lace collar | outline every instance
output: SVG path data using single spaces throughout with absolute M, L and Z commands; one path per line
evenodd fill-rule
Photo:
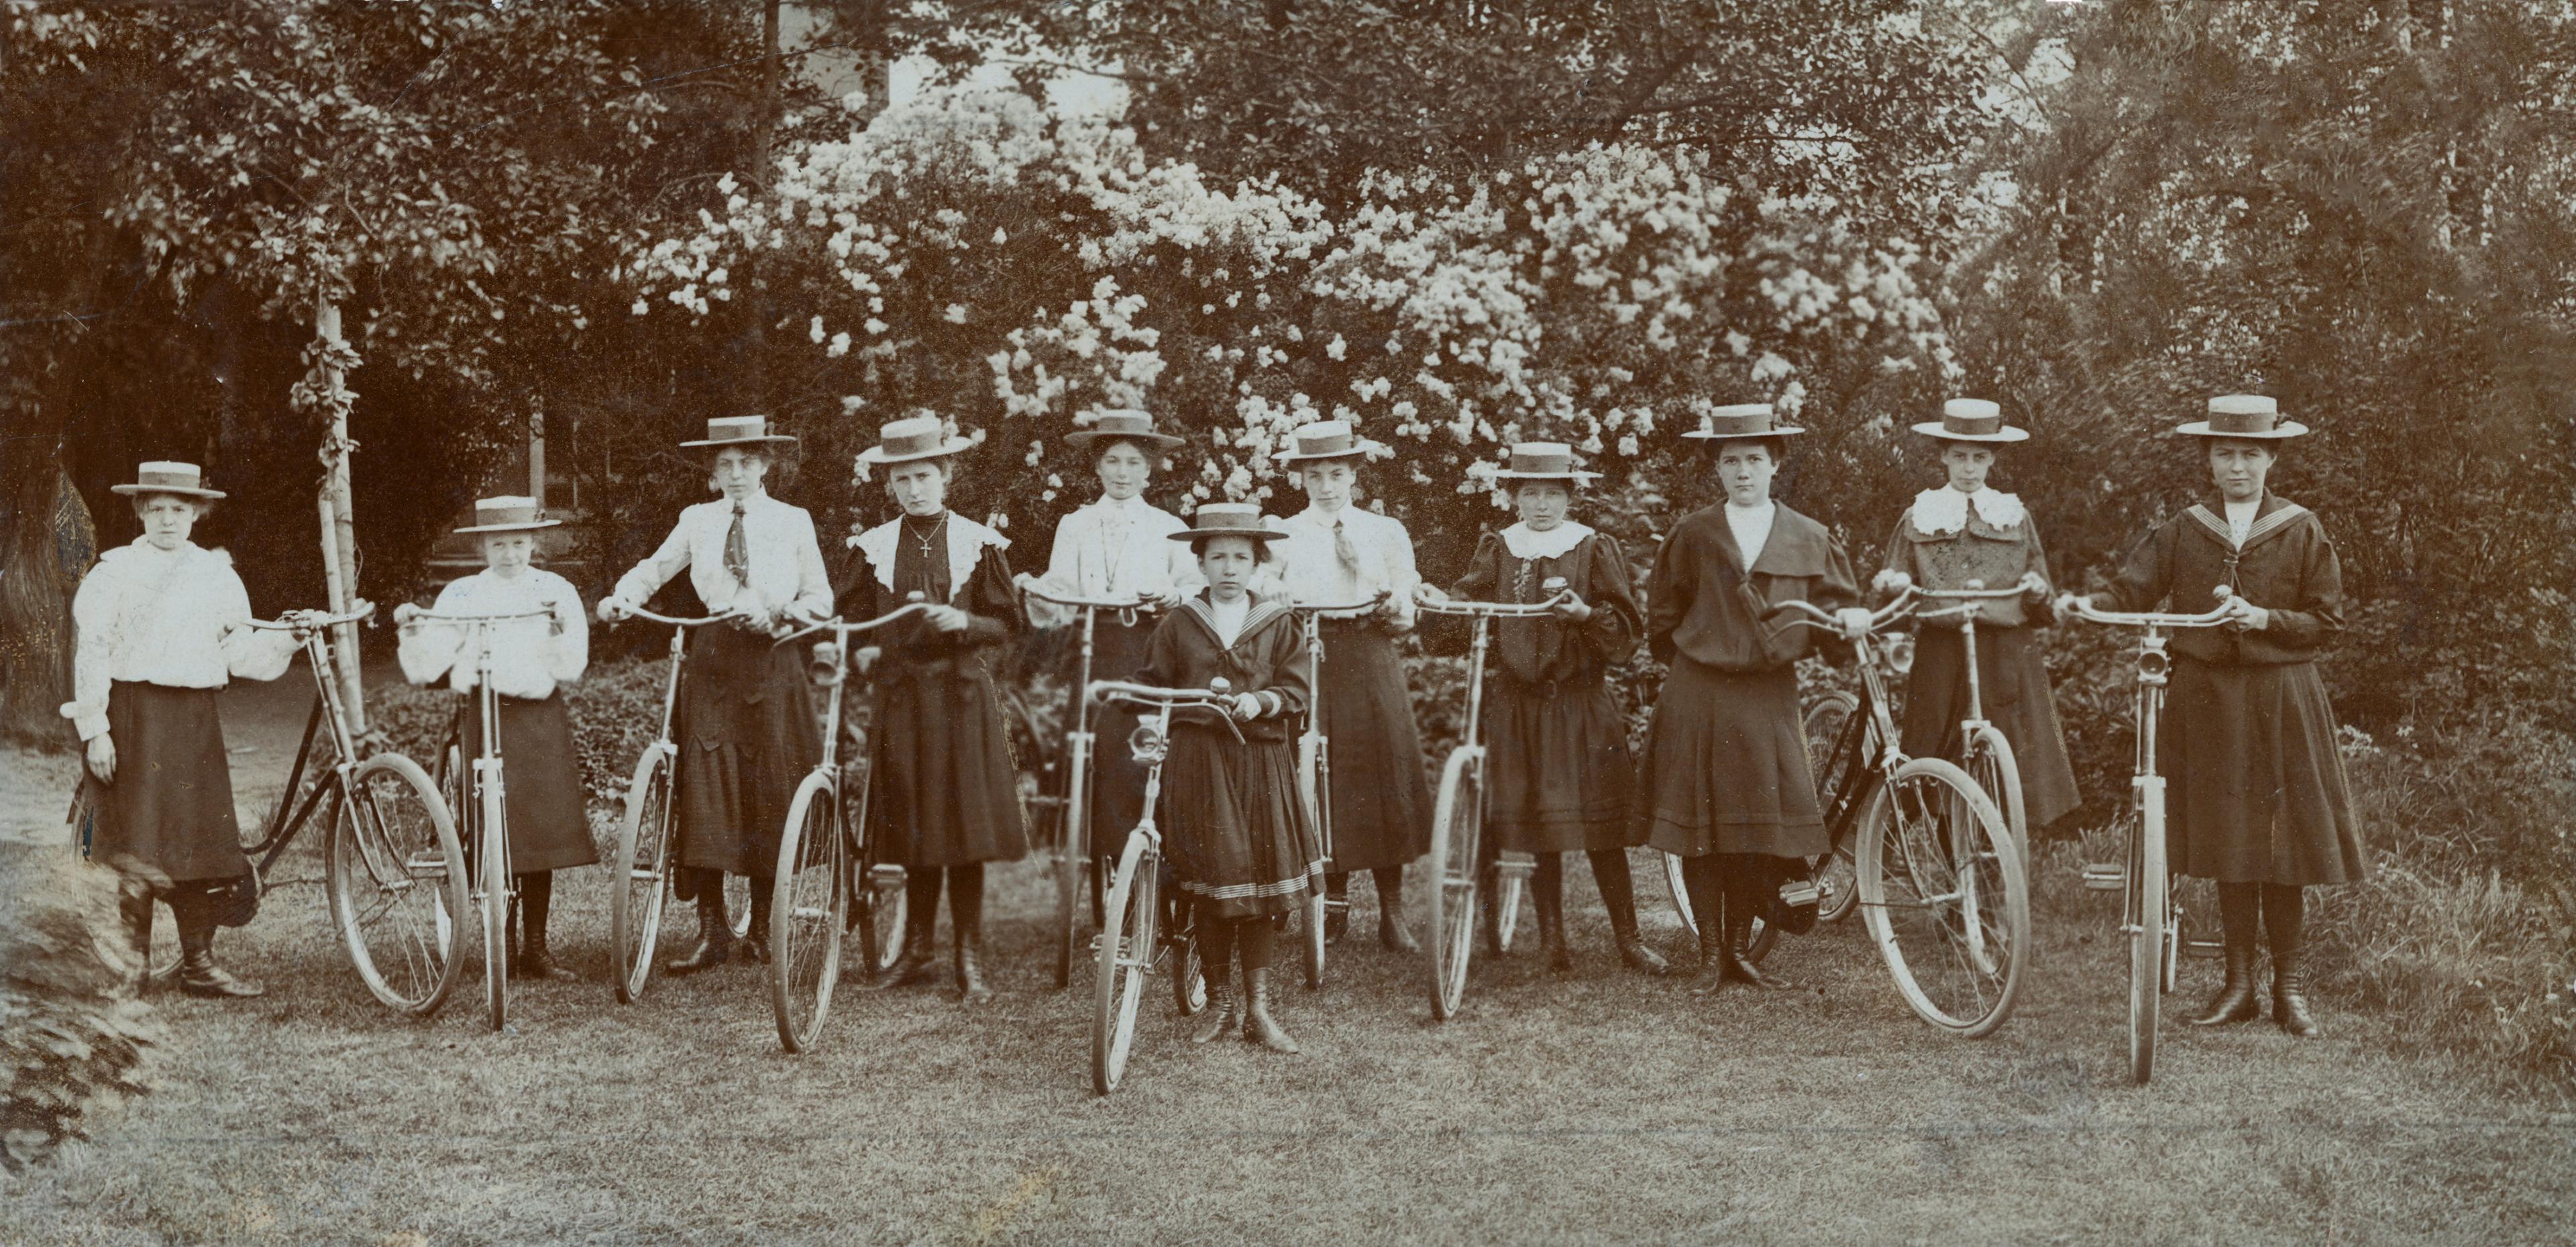
M 2026 509 L 2016 495 L 1987 488 L 1966 494 L 1947 485 L 1921 491 L 1912 503 L 1912 521 L 1916 530 L 1930 537 L 1958 532 L 1966 527 L 1972 511 L 1977 519 L 1997 529 L 2011 529 L 2023 523 L 2027 516 Z
M 947 515 L 946 548 L 951 599 L 966 587 L 968 578 L 984 546 L 1007 549 L 1010 540 L 990 528 L 952 512 Z M 852 543 L 866 556 L 877 582 L 890 591 L 894 588 L 896 542 L 904 527 L 904 516 L 899 516 L 859 535 Z
M 1561 522 L 1557 528 L 1544 532 L 1533 530 L 1525 523 L 1518 523 L 1501 530 L 1501 536 L 1512 557 L 1524 560 L 1551 559 L 1561 557 L 1576 547 L 1595 531 L 1571 519 Z

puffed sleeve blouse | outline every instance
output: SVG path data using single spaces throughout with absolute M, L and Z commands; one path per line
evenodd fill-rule
M 223 688 L 231 677 L 270 681 L 285 673 L 300 643 L 288 632 L 248 628 L 252 615 L 246 590 L 227 555 L 188 543 L 165 553 L 140 537 L 133 544 L 108 550 L 82 581 L 74 597 L 73 699 L 59 708 L 85 742 L 108 733 L 107 703 L 113 682 L 147 683 L 177 688 Z
M 587 666 L 587 621 L 576 589 L 564 577 L 539 569 L 529 569 L 516 579 L 505 579 L 485 570 L 445 585 L 431 609 L 436 614 L 503 615 L 545 610 L 547 618 L 514 619 L 487 625 L 495 691 L 515 699 L 544 700 L 561 684 L 580 679 Z M 472 628 L 438 621 L 422 621 L 404 630 L 397 655 L 407 679 L 423 685 L 447 675 L 455 691 L 466 692 L 476 688 L 481 655 L 472 646 Z

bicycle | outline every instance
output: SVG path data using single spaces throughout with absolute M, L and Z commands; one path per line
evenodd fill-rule
M 903 867 L 868 862 L 866 837 L 869 783 L 859 784 L 856 816 L 844 819 L 838 754 L 850 638 L 927 611 L 929 604 L 917 598 L 882 617 L 860 622 L 823 621 L 777 639 L 783 645 L 824 631 L 833 634 L 814 658 L 828 688 L 822 757 L 795 790 L 781 834 L 770 905 L 768 993 L 781 1044 L 789 1052 L 809 1052 L 820 1034 L 838 981 L 844 935 L 854 927 L 861 931 L 862 958 L 873 970 L 890 964 L 900 952 L 907 900 Z
M 404 626 L 423 621 L 462 626 L 475 653 L 476 675 L 473 712 L 479 716 L 481 748 L 469 764 L 452 768 L 442 787 L 464 824 L 461 840 L 473 847 L 466 853 L 466 867 L 471 876 L 467 899 L 479 912 L 484 943 L 487 1017 L 492 1030 L 503 1030 L 507 1021 L 509 918 L 516 896 L 516 882 L 510 864 L 505 804 L 505 767 L 500 752 L 499 695 L 492 686 L 493 662 L 489 629 L 499 623 L 554 617 L 548 610 L 479 615 L 444 614 L 425 610 L 408 614 Z
M 1983 716 L 1977 654 L 1976 628 L 1981 602 L 2019 597 L 2024 591 L 2020 585 L 1988 590 L 1981 581 L 1972 580 L 1961 590 L 1937 590 L 1913 587 L 1908 591 L 1918 597 L 1958 603 L 1935 611 L 1914 610 L 1914 618 L 1921 623 L 1955 616 L 1959 619 L 1969 700 L 1965 717 L 1960 722 L 1961 751 L 1957 763 L 1994 799 L 2022 853 L 2024 872 L 2028 874 L 2030 844 L 2023 793 L 2016 758 L 2007 738 Z
M 464 912 L 466 866 L 451 813 L 429 773 L 398 753 L 376 752 L 360 761 L 360 742 L 352 735 L 334 668 L 329 629 L 370 619 L 375 607 L 365 603 L 339 616 L 307 613 L 275 622 L 250 620 L 253 629 L 298 632 L 317 692 L 286 782 L 258 841 L 241 846 L 258 888 L 313 815 L 327 803 L 324 880 L 328 907 L 360 979 L 381 1002 L 405 1014 L 426 1018 L 443 1006 L 462 970 L 453 953 L 455 916 Z M 317 733 L 326 731 L 334 758 L 308 791 L 303 783 Z M 149 972 L 156 981 L 176 977 L 176 956 L 164 966 L 156 959 Z
M 1476 924 L 1476 902 L 1482 877 L 1491 872 L 1498 886 L 1487 900 L 1496 906 L 1496 950 L 1509 947 L 1501 930 L 1516 923 L 1521 896 L 1536 860 L 1525 854 L 1497 855 L 1490 863 L 1482 855 L 1485 749 L 1480 738 L 1483 681 L 1493 619 L 1539 619 L 1570 597 L 1561 578 L 1550 577 L 1551 596 L 1538 604 L 1423 600 L 1417 606 L 1424 611 L 1473 619 L 1468 670 L 1468 709 L 1462 742 L 1447 758 L 1436 803 L 1429 856 L 1437 873 L 1430 893 L 1432 998 L 1433 1017 L 1444 1022 L 1455 1016 L 1462 1005 Z
M 614 990 L 620 1003 L 638 1002 L 656 970 L 655 953 L 666 906 L 672 895 L 675 868 L 670 861 L 678 748 L 673 733 L 690 629 L 725 622 L 728 617 L 673 618 L 638 608 L 631 617 L 673 627 L 670 662 L 657 738 L 640 753 L 628 787 L 612 869 L 618 873 L 611 895 L 611 932 Z M 730 875 L 724 883 L 734 936 L 747 936 L 750 920 L 749 881 Z
M 1312 691 L 1297 744 L 1298 792 L 1315 826 L 1323 859 L 1313 877 L 1313 887 L 1300 918 L 1303 928 L 1303 953 L 1308 988 L 1322 987 L 1326 955 L 1327 915 L 1348 915 L 1348 898 L 1328 896 L 1327 879 L 1331 872 L 1333 849 L 1330 801 L 1330 741 L 1322 726 L 1324 647 L 1321 628 L 1323 619 L 1360 619 L 1376 612 L 1392 594 L 1382 590 L 1362 602 L 1336 605 L 1296 604 L 1289 607 L 1298 617 L 1309 656 Z
M 1195 1012 L 1190 999 L 1195 991 L 1204 1007 L 1204 981 L 1197 968 L 1198 952 L 1184 903 L 1167 935 L 1162 930 L 1167 904 L 1161 895 L 1166 867 L 1156 815 L 1163 763 L 1168 755 L 1172 715 L 1177 711 L 1213 710 L 1240 744 L 1243 738 L 1228 709 L 1232 698 L 1222 677 L 1205 690 L 1164 688 L 1121 681 L 1103 681 L 1091 685 L 1087 700 L 1120 702 L 1151 714 L 1129 736 L 1133 756 L 1148 768 L 1142 818 L 1127 836 L 1112 877 L 1095 954 L 1097 973 L 1093 1035 L 1093 1083 L 1097 1094 L 1108 1095 L 1120 1086 L 1132 1049 L 1135 1024 L 1148 977 L 1178 962 L 1173 986 L 1177 1005 L 1184 1014 Z
M 2143 1086 L 2152 1077 L 2162 994 L 2174 988 L 2182 919 L 2167 866 L 2165 803 L 2167 779 L 2157 772 L 2157 738 L 2172 661 L 2165 631 L 2216 626 L 2227 621 L 2231 588 L 2223 585 L 2214 589 L 2220 607 L 2203 614 L 2101 611 L 2072 594 L 2059 598 L 2058 610 L 2094 623 L 2145 629 L 2134 654 L 2137 673 L 2135 765 L 2132 782 L 2138 816 L 2124 837 L 2124 862 L 2086 865 L 2083 878 L 2087 888 L 2123 892 L 2122 930 L 2130 942 L 2129 1050 L 2132 1079 Z
M 2021 851 L 1991 798 L 1961 766 L 1941 758 L 1910 758 L 1902 751 L 1873 637 L 1911 611 L 1912 599 L 1907 595 L 1871 614 L 1869 630 L 1856 640 L 1867 715 L 1846 722 L 1827 765 L 1843 786 L 1837 805 L 1862 802 L 1856 823 L 1828 825 L 1834 838 L 1854 832 L 1856 904 L 1907 1005 L 1932 1026 L 1969 1038 L 1986 1037 L 2003 1024 L 2015 1004 L 2031 949 L 2028 880 Z M 1806 602 L 1783 604 L 1807 616 L 1788 625 L 1833 629 L 1833 615 Z M 1830 847 L 1810 868 L 1827 869 L 1839 850 Z
M 1098 923 L 1106 906 L 1101 881 L 1107 872 L 1095 854 L 1088 825 L 1094 745 L 1093 704 L 1087 696 L 1095 653 L 1095 624 L 1099 610 L 1117 611 L 1122 625 L 1133 627 L 1139 611 L 1150 610 L 1152 605 L 1141 598 L 1119 601 L 1060 596 L 1039 588 L 1036 578 L 1023 574 L 1018 585 L 1027 596 L 1080 611 L 1078 676 L 1068 695 L 1073 707 L 1073 722 L 1066 734 L 1062 791 L 1038 794 L 1031 802 L 1047 812 L 1040 825 L 1054 824 L 1053 833 L 1040 835 L 1043 868 L 1054 882 L 1058 909 L 1054 933 L 1057 937 L 1056 984 L 1059 989 L 1070 987 L 1078 937 L 1083 894 L 1088 889 L 1093 922 Z

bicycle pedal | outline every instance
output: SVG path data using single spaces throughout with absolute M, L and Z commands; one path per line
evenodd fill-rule
M 2117 864 L 2093 863 L 2084 865 L 2082 872 L 2083 886 L 2090 890 L 2103 891 L 2123 891 L 2126 885 L 2126 874 L 2124 866 Z
M 1498 879 L 1507 880 L 1527 880 L 1534 874 L 1536 863 L 1533 859 L 1507 857 L 1496 860 L 1495 869 Z
M 2220 959 L 2223 955 L 2223 941 L 2191 939 L 2184 941 L 2183 952 L 2187 956 L 2199 959 Z

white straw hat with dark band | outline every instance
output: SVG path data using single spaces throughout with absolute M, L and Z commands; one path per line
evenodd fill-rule
M 1599 478 L 1601 473 L 1577 468 L 1571 447 L 1563 443 L 1525 442 L 1511 446 L 1509 465 L 1494 474 L 1497 480 L 1544 481 L 1561 481 L 1571 484 L 1588 483 Z
M 1184 438 L 1156 431 L 1151 413 L 1130 409 L 1112 409 L 1095 412 L 1091 423 L 1065 436 L 1065 442 L 1079 447 L 1110 440 L 1129 440 L 1164 449 L 1176 447 L 1183 443 Z
M 453 530 L 458 534 L 489 533 L 534 530 L 558 526 L 561 520 L 543 518 L 543 512 L 534 498 L 526 496 L 497 496 L 478 500 L 475 505 L 475 524 Z
M 683 448 L 718 447 L 796 442 L 795 436 L 768 433 L 766 415 L 709 418 L 707 438 L 679 443 Z
M 1357 457 L 1366 454 L 1387 451 L 1382 443 L 1360 438 L 1348 421 L 1331 420 L 1307 424 L 1292 431 L 1290 449 L 1274 453 L 1273 459 L 1282 465 Z
M 1776 424 L 1773 406 L 1767 403 L 1717 406 L 1703 415 L 1700 428 L 1683 432 L 1684 438 L 1714 442 L 1741 438 L 1786 437 L 1805 433 L 1805 429 Z
M 1259 541 L 1276 540 L 1285 535 L 1264 526 L 1259 506 L 1249 503 L 1209 503 L 1201 504 L 1192 515 L 1192 528 L 1166 535 L 1174 541 L 1191 541 L 1219 537 L 1238 537 Z
M 944 420 L 939 417 L 924 415 L 895 420 L 881 425 L 879 445 L 862 451 L 858 456 L 859 462 L 882 465 L 950 456 L 972 448 L 975 444 L 969 437 L 948 437 Z
M 1940 421 L 1912 424 L 1912 432 L 1947 441 L 1990 443 L 2007 443 L 2028 440 L 2028 431 L 2005 425 L 1998 404 L 1988 400 L 1963 398 L 1946 401 Z
M 2274 440 L 2298 437 L 2310 431 L 2304 424 L 2280 419 L 2276 399 L 2263 395 L 2237 394 L 2212 397 L 2207 404 L 2208 419 L 2184 423 L 2175 430 L 2180 435 Z
M 163 493 L 217 501 L 226 497 L 225 493 L 203 487 L 201 468 L 195 464 L 172 461 L 147 461 L 138 465 L 136 483 L 111 486 L 111 492 L 124 495 L 143 495 Z

